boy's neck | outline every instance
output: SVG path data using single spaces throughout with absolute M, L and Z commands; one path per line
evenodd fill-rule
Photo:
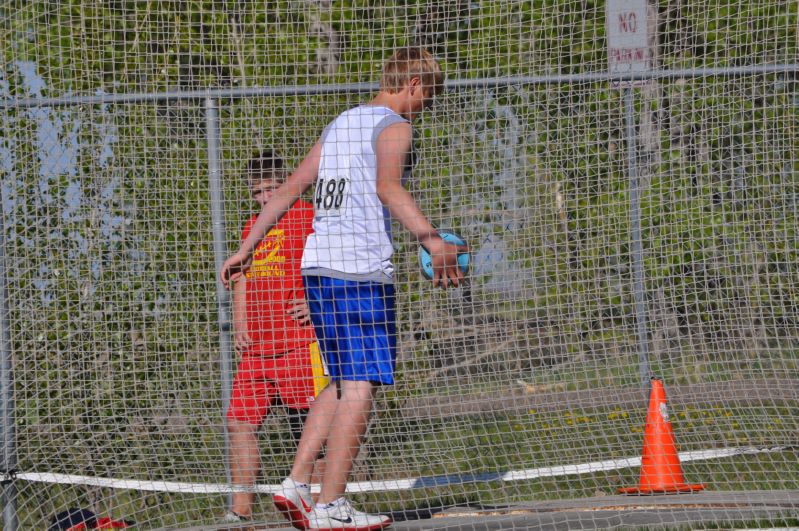
M 404 116 L 407 112 L 405 98 L 402 97 L 402 93 L 392 93 L 381 91 L 368 103 L 368 105 L 381 106 L 387 107 L 399 115 Z

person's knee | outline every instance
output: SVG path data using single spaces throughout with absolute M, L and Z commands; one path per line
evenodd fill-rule
M 371 401 L 375 395 L 377 386 L 371 382 L 367 381 L 352 381 L 344 380 L 339 382 L 341 389 L 341 393 L 342 399 L 357 400 L 367 400 Z

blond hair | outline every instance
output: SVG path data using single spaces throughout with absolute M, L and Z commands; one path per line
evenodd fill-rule
M 397 51 L 385 62 L 380 83 L 380 90 L 393 94 L 401 91 L 406 84 L 414 77 L 418 77 L 426 93 L 431 96 L 435 96 L 443 90 L 444 77 L 439 62 L 426 50 L 419 47 L 407 47 Z

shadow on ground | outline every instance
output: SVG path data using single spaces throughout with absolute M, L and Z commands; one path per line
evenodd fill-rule
M 569 500 L 531 502 L 502 506 L 459 506 L 443 508 L 421 508 L 405 511 L 400 510 L 390 513 L 395 522 L 390 529 L 399 531 L 436 530 L 489 530 L 522 529 L 556 530 L 624 528 L 680 528 L 689 529 L 699 527 L 755 527 L 799 527 L 799 491 L 783 491 L 701 492 L 697 493 L 654 496 L 607 496 Z M 257 531 L 267 529 L 293 529 L 277 522 L 264 522 L 241 526 L 202 526 L 186 528 L 181 531 Z

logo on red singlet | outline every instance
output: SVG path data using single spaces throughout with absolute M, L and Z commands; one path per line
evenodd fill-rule
M 281 229 L 276 229 L 272 228 L 265 238 L 257 248 L 254 254 L 252 264 L 247 274 L 247 278 L 260 277 L 282 277 L 286 276 L 285 265 L 287 258 L 282 252 L 286 238 L 285 231 Z

